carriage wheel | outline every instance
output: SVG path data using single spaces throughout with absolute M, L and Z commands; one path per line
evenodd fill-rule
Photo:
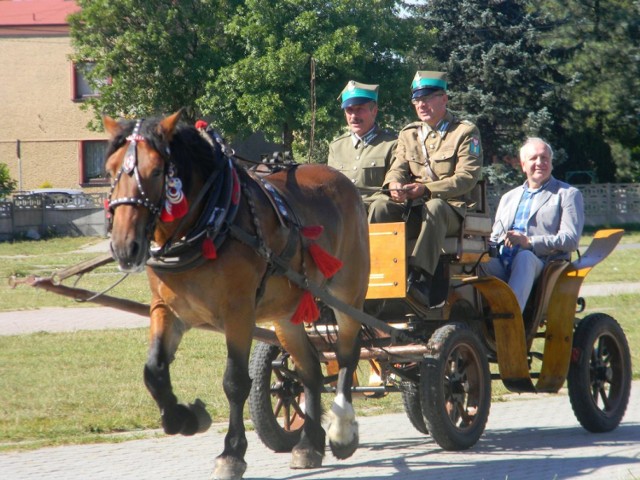
M 413 427 L 419 432 L 428 435 L 429 432 L 423 416 L 420 395 L 420 388 L 417 383 L 409 381 L 404 381 L 400 383 L 400 388 L 405 412 Z
M 631 363 L 629 347 L 624 332 L 616 320 L 606 314 L 596 313 L 587 316 L 579 322 L 574 335 L 572 357 L 567 379 L 570 402 L 576 418 L 586 430 L 597 433 L 611 431 L 617 427 L 625 413 L 630 394 L 631 384 Z
M 463 450 L 471 447 L 477 442 L 484 431 L 489 414 L 491 397 L 491 379 L 487 357 L 479 339 L 464 323 L 450 323 L 435 331 L 428 343 L 430 353 L 426 355 L 421 365 L 420 385 L 422 409 L 428 430 L 436 442 L 445 450 Z
M 250 360 L 249 371 L 252 383 L 249 399 L 250 415 L 257 433 L 261 440 L 267 447 L 276 452 L 289 452 L 299 442 L 304 422 L 304 399 L 303 386 L 297 375 L 292 361 L 287 353 L 279 347 L 259 342 L 255 346 Z

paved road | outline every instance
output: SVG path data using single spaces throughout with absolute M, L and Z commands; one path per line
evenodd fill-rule
M 361 447 L 349 460 L 337 462 L 328 451 L 322 469 L 307 471 L 288 469 L 289 455 L 272 453 L 263 446 L 253 432 L 248 432 L 249 448 L 246 458 L 249 465 L 245 479 L 372 479 L 393 478 L 405 480 L 551 480 L 578 479 L 637 480 L 640 476 L 640 383 L 636 381 L 625 419 L 615 431 L 604 434 L 591 434 L 582 429 L 574 418 L 566 394 L 523 396 L 518 400 L 494 403 L 485 434 L 473 449 L 462 452 L 445 452 L 430 439 L 413 430 L 404 414 L 360 418 Z M 109 480 L 208 479 L 213 466 L 214 457 L 222 451 L 224 426 L 214 425 L 209 432 L 191 437 L 162 437 L 128 441 L 124 443 L 47 448 L 29 452 L 0 454 L 0 477 L 9 480 Z

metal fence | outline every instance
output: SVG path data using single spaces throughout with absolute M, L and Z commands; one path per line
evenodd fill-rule
M 107 236 L 108 222 L 104 208 L 105 192 L 81 195 L 45 194 L 14 195 L 11 201 L 0 202 L 0 242 L 24 237 L 35 238 L 50 235 L 73 236 Z M 640 184 L 591 184 L 575 186 L 583 192 L 585 207 L 586 226 L 603 226 L 633 224 L 640 224 Z M 513 187 L 507 186 L 502 187 L 493 185 L 487 188 L 487 199 L 491 212 L 495 212 L 501 195 Z

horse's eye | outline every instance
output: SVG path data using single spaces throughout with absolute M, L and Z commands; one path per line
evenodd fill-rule
M 163 174 L 163 169 L 159 168 L 157 168 L 153 170 L 152 175 L 155 178 L 161 177 Z

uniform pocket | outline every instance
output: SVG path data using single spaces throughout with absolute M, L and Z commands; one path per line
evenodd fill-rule
M 455 170 L 456 160 L 456 154 L 454 150 L 448 151 L 442 151 L 438 152 L 432 159 L 432 167 L 436 175 L 441 178 L 445 177 L 444 178 L 452 176 Z
M 380 156 L 367 157 L 362 166 L 362 170 L 364 185 L 372 187 L 381 187 L 384 181 L 386 171 L 385 156 L 379 155 Z

